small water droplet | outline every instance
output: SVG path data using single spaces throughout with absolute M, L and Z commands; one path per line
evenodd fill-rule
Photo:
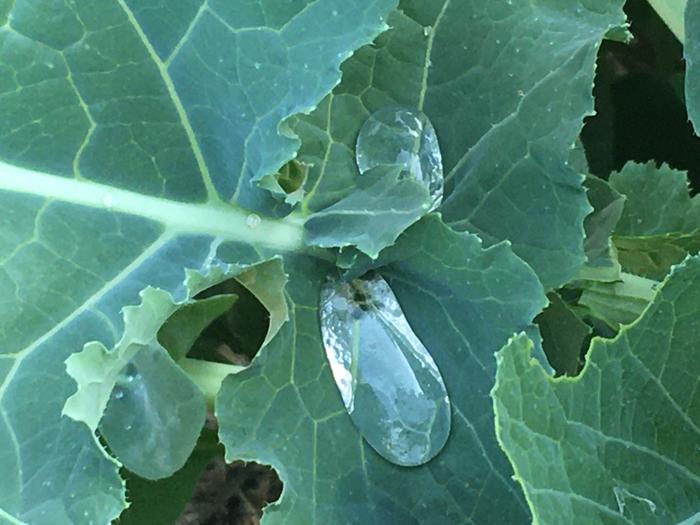
M 254 67 L 257 71 L 258 70 L 261 68 L 261 63 L 257 62 L 254 63 Z
M 334 9 L 332 12 L 332 16 L 335 17 L 339 16 L 338 15 L 338 11 Z
M 125 368 L 124 372 L 124 376 L 127 382 L 131 383 L 132 382 L 141 377 L 135 365 L 130 362 Z
M 432 26 L 424 26 L 423 29 L 423 33 L 425 37 L 429 36 L 432 32 Z
M 254 213 L 250 213 L 246 218 L 246 226 L 252 229 L 256 228 L 260 225 L 261 221 L 261 217 Z
M 131 424 L 126 424 L 128 425 L 124 425 L 126 426 L 124 427 L 126 431 L 130 431 L 133 427 Z
M 54 69 L 55 68 L 55 64 L 51 63 L 47 63 L 47 67 L 50 69 Z
M 123 389 L 121 387 L 117 386 L 116 386 L 113 391 L 111 397 L 117 400 L 121 400 L 125 397 L 125 393 Z
M 113 194 L 109 193 L 105 193 L 102 198 L 102 202 L 105 207 L 109 209 L 113 208 L 114 202 L 114 198 Z
M 444 182 L 442 158 L 436 133 L 427 116 L 420 111 L 394 106 L 389 106 L 376 111 L 364 123 L 359 133 L 356 148 L 356 160 L 359 171 L 363 173 L 378 166 L 402 166 L 407 174 L 414 177 L 426 187 L 431 197 L 431 211 L 437 208 L 442 202 Z
M 321 289 L 319 311 L 323 343 L 330 367 L 348 414 L 366 441 L 383 457 L 399 465 L 412 466 L 423 464 L 435 456 L 443 447 L 449 435 L 451 422 L 450 405 L 445 385 L 432 357 L 413 331 L 405 317 L 396 297 L 386 281 L 378 273 L 348 282 L 330 277 Z

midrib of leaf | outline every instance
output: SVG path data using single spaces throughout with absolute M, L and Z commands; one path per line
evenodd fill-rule
M 191 125 L 166 65 L 159 57 L 135 16 L 124 0 L 116 0 L 126 15 L 130 23 L 138 35 L 149 55 L 158 68 L 166 88 L 171 98 L 188 139 L 194 155 L 210 201 L 217 202 L 221 200 L 214 186 L 207 166 Z M 198 12 L 192 25 L 194 25 L 199 14 Z
M 13 516 L 9 514 L 1 508 L 0 509 L 0 518 L 7 521 L 4 522 L 7 523 L 11 525 L 27 525 L 26 523 L 18 520 Z
M 421 88 L 418 103 L 418 109 L 422 111 L 423 110 L 427 87 L 434 39 L 442 19 L 451 1 L 452 0 L 445 0 L 441 10 L 437 16 L 433 26 L 428 36 L 426 48 L 423 72 L 421 83 Z
M 161 248 L 172 237 L 167 235 L 161 235 L 138 258 L 133 261 L 117 275 L 106 283 L 90 297 L 85 300 L 82 304 L 62 320 L 28 346 L 19 351 L 12 354 L 4 354 L 5 356 L 15 358 L 15 362 L 12 368 L 8 373 L 4 381 L 0 386 L 0 401 L 3 399 L 7 386 L 9 386 L 15 373 L 23 358 L 49 339 L 87 310 L 93 306 L 118 283 L 122 282 L 126 278 L 147 259 Z M 0 405 L 0 410 L 4 412 L 4 408 Z
M 303 249 L 303 227 L 301 221 L 294 216 L 278 220 L 262 218 L 255 228 L 246 225 L 250 212 L 236 206 L 219 201 L 202 204 L 184 203 L 141 194 L 101 184 L 50 175 L 7 164 L 0 163 L 0 190 L 28 194 L 96 208 L 118 212 L 149 219 L 162 224 L 167 231 L 173 234 L 182 233 L 207 234 L 226 240 L 264 246 L 283 251 L 294 251 Z

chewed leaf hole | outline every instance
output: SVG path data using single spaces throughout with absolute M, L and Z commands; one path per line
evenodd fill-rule
M 201 292 L 196 298 L 203 299 L 220 295 L 236 295 L 237 299 L 233 306 L 207 326 L 195 342 L 188 354 L 191 357 L 213 361 L 245 365 L 249 364 L 262 345 L 269 328 L 269 313 L 259 300 L 244 286 L 234 278 Z
M 254 462 L 237 461 L 227 465 L 222 457 L 216 457 L 207 465 L 196 486 L 193 495 L 175 525 L 258 525 L 261 521 L 263 510 L 266 506 L 278 500 L 282 494 L 283 484 L 277 473 L 272 467 Z
M 280 186 L 286 193 L 291 194 L 295 192 L 301 188 L 306 178 L 307 170 L 307 166 L 304 164 L 296 160 L 291 160 L 283 166 L 276 175 L 276 178 Z
M 229 279 L 205 290 L 196 295 L 193 302 L 186 305 L 172 315 L 159 332 L 158 337 L 159 341 L 171 354 L 175 360 L 186 357 L 208 361 L 243 366 L 248 365 L 261 347 L 269 328 L 270 316 L 266 308 L 245 286 L 235 279 Z

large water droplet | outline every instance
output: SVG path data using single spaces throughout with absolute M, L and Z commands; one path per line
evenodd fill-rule
M 393 463 L 406 466 L 420 465 L 430 460 L 442 449 L 449 435 L 451 422 L 449 398 L 440 373 L 429 352 L 411 329 L 394 294 L 385 280 L 378 273 L 347 282 L 331 278 L 322 286 L 319 309 L 323 342 L 332 373 L 346 408 L 355 425 L 368 443 L 382 456 Z
M 361 174 L 380 165 L 398 165 L 404 168 L 406 176 L 412 176 L 425 185 L 432 199 L 431 211 L 437 208 L 442 202 L 444 182 L 442 159 L 435 130 L 428 118 L 423 112 L 395 106 L 389 106 L 376 111 L 364 123 L 359 133 L 356 146 L 356 161 Z

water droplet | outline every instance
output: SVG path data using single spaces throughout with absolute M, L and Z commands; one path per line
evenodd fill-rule
M 360 174 L 380 165 L 396 165 L 403 166 L 407 174 L 414 177 L 428 189 L 432 204 L 430 211 L 435 209 L 442 203 L 444 181 L 442 159 L 436 134 L 433 126 L 425 114 L 420 111 L 394 106 L 390 106 L 381 109 L 371 115 L 364 123 L 359 133 L 356 148 L 356 160 Z
M 432 26 L 424 26 L 423 29 L 423 33 L 425 37 L 429 36 L 432 32 Z
M 254 67 L 257 71 L 258 70 L 261 68 L 261 63 L 257 62 L 254 63 Z
M 331 278 L 322 286 L 319 309 L 323 342 L 332 373 L 346 409 L 355 425 L 368 443 L 384 458 L 399 465 L 412 466 L 423 464 L 435 456 L 443 447 L 449 435 L 451 420 L 447 391 L 437 366 L 428 351 L 410 327 L 393 292 L 386 281 L 376 273 L 350 282 L 344 282 Z
M 332 12 L 332 16 L 335 17 L 339 16 L 338 15 L 338 11 L 334 9 Z
M 124 427 L 126 431 L 130 431 L 133 427 L 131 424 L 126 424 L 128 425 L 124 425 L 126 426 Z
M 54 69 L 55 68 L 55 64 L 51 63 L 47 63 L 47 67 L 50 69 Z
M 105 193 L 102 197 L 102 202 L 105 207 L 109 209 L 113 208 L 114 202 L 114 198 L 113 194 L 109 193 Z
M 256 228 L 260 225 L 261 221 L 261 220 L 260 216 L 254 213 L 250 213 L 246 218 L 246 226 L 252 229 Z
M 116 386 L 113 390 L 111 398 L 118 400 L 120 400 L 124 398 L 125 394 L 124 390 L 120 387 Z
M 124 374 L 127 382 L 132 382 L 140 377 L 140 375 L 135 365 L 131 363 L 129 363 L 125 368 Z

